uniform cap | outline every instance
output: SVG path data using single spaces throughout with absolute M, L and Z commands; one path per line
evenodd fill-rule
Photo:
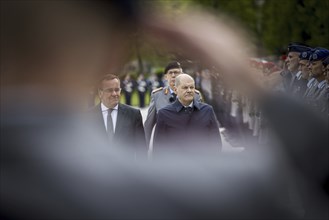
M 300 53 L 305 52 L 310 50 L 311 48 L 306 45 L 297 43 L 292 43 L 288 45 L 288 52 L 298 52 Z
M 301 53 L 300 54 L 299 56 L 300 60 L 309 60 L 311 55 L 313 54 L 314 50 L 310 49 L 312 50 L 306 51 L 305 51 Z
M 165 74 L 171 69 L 181 68 L 180 63 L 176 61 L 172 61 L 174 62 L 170 62 L 166 67 L 164 73 Z
M 329 50 L 325 48 L 315 48 L 315 50 L 311 56 L 310 59 L 310 61 L 315 61 L 322 60 L 329 56 Z

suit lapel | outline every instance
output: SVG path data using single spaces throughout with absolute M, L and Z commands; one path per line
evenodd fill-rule
M 118 109 L 118 113 L 117 117 L 116 126 L 115 135 L 119 134 L 122 128 L 122 126 L 125 120 L 126 109 L 123 105 L 119 104 Z
M 102 108 L 101 110 L 101 105 L 99 105 L 101 104 L 97 105 L 95 110 L 96 118 L 98 121 L 98 123 L 102 129 L 103 129 L 105 133 L 107 132 L 106 129 L 103 117 Z

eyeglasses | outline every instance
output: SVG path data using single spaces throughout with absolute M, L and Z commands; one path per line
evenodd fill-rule
M 103 89 L 102 91 L 106 93 L 113 93 L 113 92 L 117 93 L 121 91 L 121 88 L 116 88 L 112 89 L 114 88 L 111 88 L 107 89 Z

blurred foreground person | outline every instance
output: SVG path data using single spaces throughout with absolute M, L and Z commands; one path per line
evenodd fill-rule
M 221 138 L 220 138 L 218 122 L 214 113 L 212 106 L 200 102 L 194 99 L 195 93 L 195 83 L 193 78 L 187 74 L 181 74 L 175 78 L 175 93 L 177 94 L 177 98 L 174 103 L 159 110 L 157 117 L 157 125 L 154 134 L 154 144 L 153 149 L 155 156 L 164 153 L 175 154 L 175 153 L 187 156 L 190 154 L 196 154 L 213 155 L 220 152 L 221 148 Z
M 235 53 L 242 45 L 236 29 L 229 28 L 221 22 L 202 12 L 188 13 L 173 21 L 164 17 L 157 11 L 136 15 L 138 8 L 133 7 L 134 1 L 118 1 L 131 4 L 121 5 L 115 1 L 110 3 L 98 2 L 9 2 L 1 2 L 1 24 L 1 65 L 1 103 L 0 112 L 1 134 L 0 175 L 1 219 L 304 219 L 328 219 L 328 213 L 328 149 L 327 128 L 324 121 L 299 103 L 271 95 L 260 89 L 252 73 L 241 64 L 244 59 Z M 181 46 L 187 53 L 197 55 L 205 61 L 220 66 L 229 85 L 254 95 L 261 103 L 278 139 L 271 144 L 251 154 L 229 155 L 214 159 L 183 158 L 173 155 L 171 159 L 150 164 L 136 163 L 120 159 L 119 153 L 109 148 L 107 143 L 102 141 L 99 134 L 75 116 L 81 111 L 81 97 L 89 88 L 88 83 L 109 68 L 120 67 L 124 62 L 124 54 L 129 54 L 129 47 L 124 37 L 134 33 L 130 28 L 133 20 L 150 37 L 163 40 L 163 45 Z M 282 195 L 288 177 L 294 178 L 303 190 L 298 190 L 305 214 L 296 209 L 292 201 L 286 200 Z M 119 20 L 121 24 L 112 23 Z
M 144 129 L 140 110 L 134 108 L 124 104 L 119 103 L 121 90 L 119 77 L 112 74 L 108 74 L 103 77 L 98 87 L 99 96 L 101 102 L 89 112 L 90 119 L 94 119 L 91 123 L 96 123 L 95 127 L 100 133 L 104 134 L 104 139 L 108 139 L 109 145 L 113 148 L 119 148 L 128 149 L 128 153 L 133 153 L 131 160 L 135 157 L 142 157 L 146 158 L 147 152 Z

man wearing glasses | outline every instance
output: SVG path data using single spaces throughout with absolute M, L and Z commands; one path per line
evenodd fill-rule
M 153 90 L 151 94 L 150 103 L 146 120 L 144 124 L 146 141 L 149 146 L 150 153 L 152 149 L 151 139 L 153 128 L 156 123 L 157 113 L 160 109 L 172 103 L 176 100 L 176 95 L 174 91 L 175 80 L 178 75 L 182 73 L 182 69 L 180 63 L 175 61 L 169 63 L 166 67 L 164 72 L 165 74 L 165 78 L 169 84 L 167 86 L 163 87 Z M 199 91 L 195 89 L 195 99 L 201 102 L 201 95 Z
M 120 80 L 117 75 L 108 74 L 101 79 L 98 88 L 98 92 L 101 103 L 96 106 L 90 112 L 94 122 L 96 122 L 98 128 L 105 138 L 109 140 L 111 147 L 132 155 L 135 157 L 146 157 L 147 148 L 146 146 L 144 129 L 142 120 L 142 116 L 139 110 L 124 104 L 119 103 L 121 90 L 120 85 Z

